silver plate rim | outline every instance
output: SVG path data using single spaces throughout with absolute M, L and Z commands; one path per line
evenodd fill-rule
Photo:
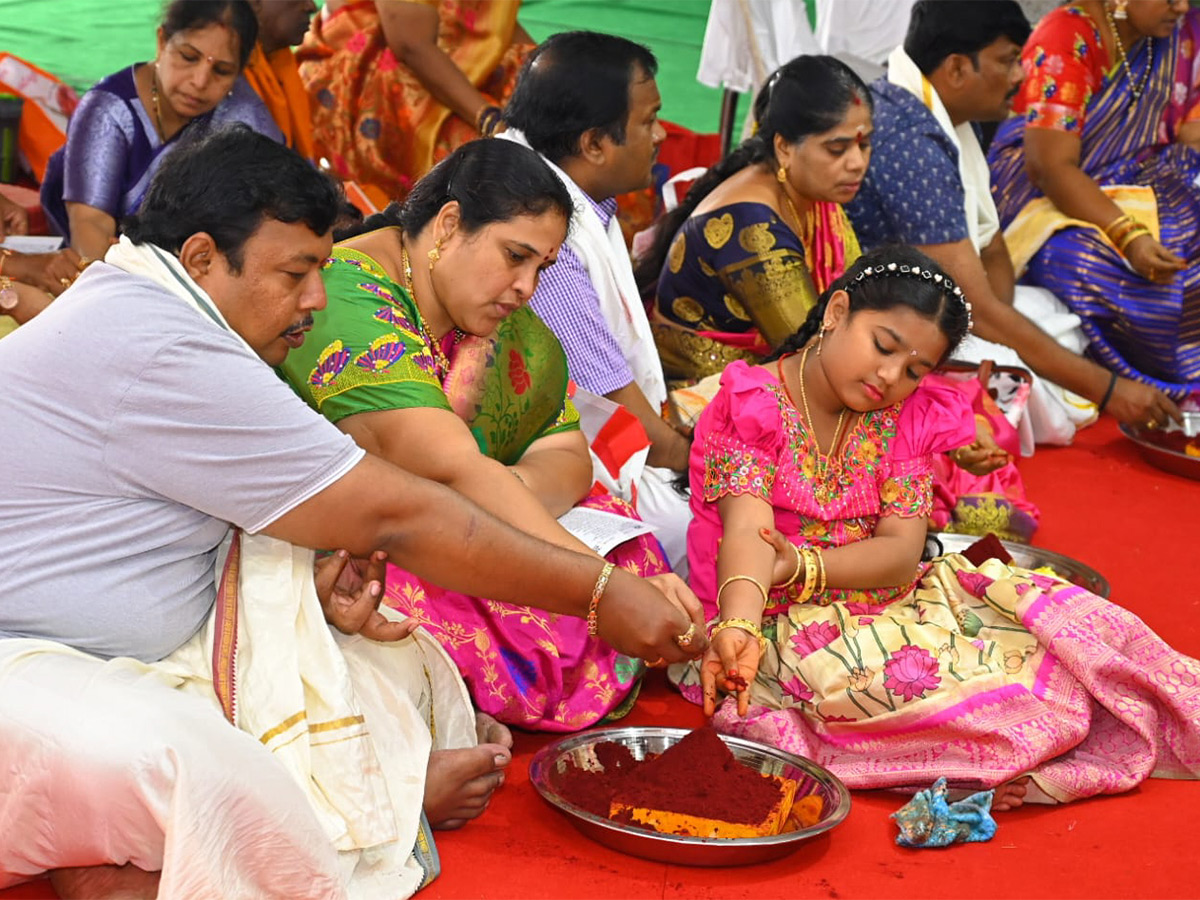
M 842 822 L 849 813 L 851 805 L 850 791 L 836 775 L 813 761 L 751 740 L 722 734 L 721 739 L 732 748 L 744 749 L 771 757 L 801 769 L 832 788 L 838 798 L 838 804 L 828 817 L 815 825 L 783 834 L 754 838 L 707 838 L 667 834 L 624 826 L 586 811 L 572 804 L 551 788 L 546 774 L 550 765 L 564 754 L 584 745 L 609 740 L 615 736 L 681 738 L 695 729 L 658 726 L 612 726 L 585 731 L 559 739 L 541 748 L 529 762 L 529 780 L 541 797 L 557 809 L 588 824 L 627 837 L 634 837 L 661 844 L 695 848 L 730 849 L 768 847 L 800 842 L 827 832 Z

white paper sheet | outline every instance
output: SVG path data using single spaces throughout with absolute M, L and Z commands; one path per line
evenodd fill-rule
M 620 544 L 632 538 L 652 531 L 651 527 L 644 522 L 600 510 L 583 507 L 576 507 L 559 517 L 558 522 L 577 539 L 591 547 L 595 552 L 603 556 Z
M 27 254 L 54 252 L 62 247 L 63 239 L 59 236 L 21 235 L 8 235 L 0 245 L 5 249 Z

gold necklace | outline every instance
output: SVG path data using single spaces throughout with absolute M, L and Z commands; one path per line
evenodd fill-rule
M 847 411 L 847 407 L 843 407 L 836 424 L 832 442 L 827 454 L 822 452 L 819 440 L 807 400 L 804 372 L 808 354 L 812 346 L 806 346 L 801 356 L 801 363 L 799 373 L 799 383 L 803 410 L 815 444 L 819 458 L 825 459 L 835 451 Z
M 410 261 L 403 239 L 401 238 L 401 255 L 405 281 L 405 286 L 413 300 L 413 305 L 416 310 L 418 327 L 430 350 L 439 379 L 444 381 L 450 369 L 450 361 L 441 346 L 428 329 L 416 298 Z
M 1153 67 L 1154 41 L 1152 36 L 1147 38 L 1148 44 L 1147 49 L 1149 56 L 1146 69 L 1140 84 L 1135 84 L 1134 78 L 1124 45 L 1117 28 L 1117 24 L 1110 7 L 1102 0 L 1102 4 L 1123 66 L 1129 82 L 1130 91 L 1136 99 L 1140 99 L 1142 93 L 1146 87 Z
M 795 234 L 804 251 L 805 262 L 810 272 L 812 272 L 814 263 L 812 247 L 814 243 L 811 233 L 806 233 L 805 224 L 801 219 L 795 205 L 781 180 L 779 186 L 781 195 L 794 224 Z
M 813 464 L 811 473 L 814 494 L 819 504 L 826 505 L 832 500 L 841 474 L 841 464 L 840 457 L 835 456 L 847 411 L 845 406 L 839 415 L 828 455 L 822 452 L 819 440 L 807 400 L 804 371 L 810 346 L 806 346 L 800 360 L 799 382 L 802 405 L 807 428 L 811 435 L 816 452 L 816 459 Z M 782 367 L 782 358 L 778 363 L 779 379 L 790 401 L 792 399 L 783 376 Z
M 161 119 L 160 106 L 157 85 L 157 70 L 152 68 L 152 73 L 151 96 L 155 119 L 155 122 L 161 141 L 166 143 L 166 135 Z
M 783 184 L 781 182 L 780 189 L 784 202 L 795 224 L 797 238 L 806 246 L 809 242 L 806 238 L 804 224 L 799 215 L 794 203 Z

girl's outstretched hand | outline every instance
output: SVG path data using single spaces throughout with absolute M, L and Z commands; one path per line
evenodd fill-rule
M 717 702 L 717 693 L 737 693 L 738 716 L 745 716 L 748 710 L 750 685 L 755 679 L 760 661 L 760 647 L 758 639 L 747 631 L 733 627 L 727 627 L 714 634 L 700 666 L 700 674 L 703 697 L 703 709 L 706 716 L 714 715 Z

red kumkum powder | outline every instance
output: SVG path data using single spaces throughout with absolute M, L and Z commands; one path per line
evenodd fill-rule
M 613 800 L 635 808 L 655 809 L 736 823 L 757 824 L 766 818 L 781 800 L 779 784 L 739 762 L 712 727 L 705 727 L 694 731 L 660 755 L 638 762 L 627 748 L 609 741 L 595 746 L 596 757 L 606 769 L 602 772 L 590 772 L 571 765 L 560 776 L 559 791 L 569 802 L 597 816 L 608 818 Z

